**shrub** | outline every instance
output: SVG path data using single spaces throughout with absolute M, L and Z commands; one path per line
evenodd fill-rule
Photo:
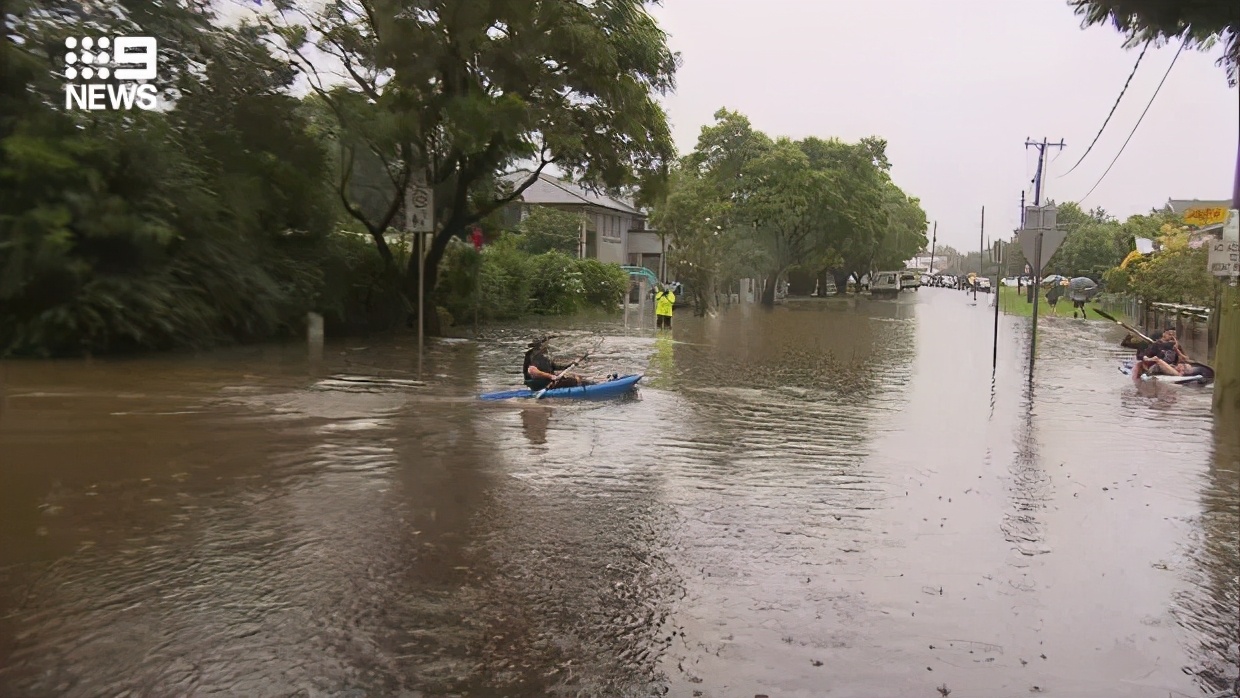
M 582 275 L 575 259 L 561 252 L 552 251 L 532 257 L 530 265 L 531 311 L 541 314 L 558 315 L 572 314 L 584 305 L 584 291 Z
M 530 257 L 508 242 L 502 240 L 483 249 L 479 288 L 480 292 L 479 314 L 482 319 L 514 319 L 528 313 L 531 291 L 530 268 Z
M 483 257 L 473 246 L 459 239 L 453 239 L 448 245 L 441 262 L 435 295 L 436 303 L 444 308 L 456 320 L 472 317 L 476 307 L 481 318 L 482 311 L 479 294 L 476 287 L 481 285 Z
M 539 255 L 553 250 L 576 256 L 578 251 L 582 218 L 579 214 L 566 212 L 543 206 L 532 206 L 529 212 L 518 226 L 518 243 L 521 249 L 533 255 Z
M 605 264 L 594 259 L 577 260 L 578 269 L 581 275 L 584 292 L 584 300 L 587 305 L 617 313 L 629 284 L 629 276 L 616 264 Z

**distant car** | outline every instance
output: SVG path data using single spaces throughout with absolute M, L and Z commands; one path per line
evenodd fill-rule
M 899 286 L 900 290 L 916 290 L 921 286 L 918 273 L 906 271 L 899 274 Z
M 979 277 L 974 279 L 978 292 L 990 293 L 992 288 L 989 278 L 983 277 Z
M 1001 280 L 1001 284 L 1006 287 L 1015 287 L 1019 285 L 1020 281 L 1018 277 L 1007 277 Z

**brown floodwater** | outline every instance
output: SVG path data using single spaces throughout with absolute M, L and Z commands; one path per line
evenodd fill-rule
M 774 310 L 737 306 L 705 320 L 679 312 L 671 338 L 624 330 L 620 322 L 561 323 L 556 345 L 566 355 L 599 345 L 586 370 L 646 373 L 637 396 L 605 402 L 482 403 L 476 395 L 516 384 L 527 330 L 491 328 L 477 341 L 433 341 L 419 382 L 414 341 L 405 337 L 331 342 L 320 359 L 293 345 L 128 360 L 0 363 L 0 696 L 773 696 L 1189 696 L 1222 695 L 1237 678 L 1240 628 L 1240 429 L 1214 426 L 1208 390 L 1134 384 L 1117 370 L 1123 331 L 1108 323 L 1043 318 L 1036 375 L 1027 382 L 1028 319 L 1002 317 L 998 370 L 991 371 L 992 311 L 957 290 L 925 289 L 895 301 L 793 301 Z

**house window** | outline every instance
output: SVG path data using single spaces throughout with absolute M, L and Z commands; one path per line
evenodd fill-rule
M 620 220 L 618 216 L 612 215 L 604 215 L 603 236 L 607 239 L 613 241 L 618 241 L 621 239 L 620 226 Z

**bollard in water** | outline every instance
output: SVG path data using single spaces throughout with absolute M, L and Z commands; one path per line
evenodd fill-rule
M 648 281 L 643 275 L 639 280 L 639 320 L 638 327 L 645 329 L 647 321 L 647 307 Z
M 307 338 L 310 354 L 312 359 L 321 359 L 322 357 L 324 342 L 324 320 L 321 314 L 311 312 L 307 314 Z

